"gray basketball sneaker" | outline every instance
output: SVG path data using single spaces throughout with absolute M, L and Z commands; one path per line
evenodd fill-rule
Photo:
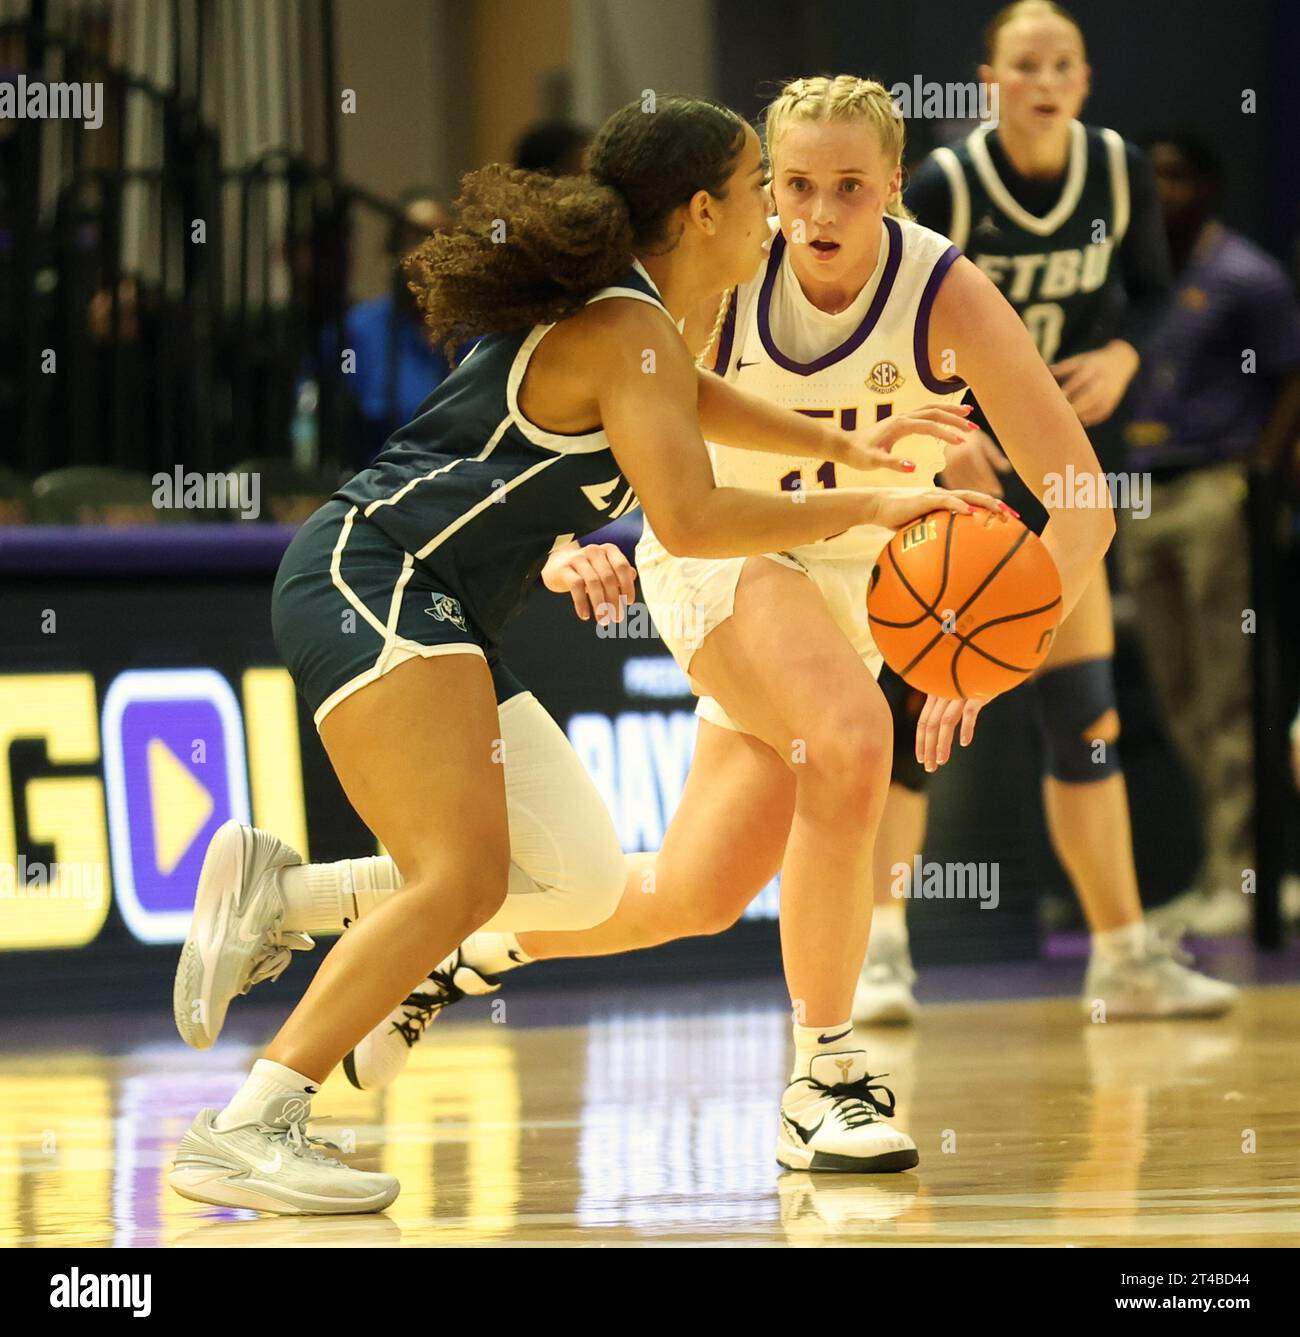
M 204 1108 L 181 1140 L 168 1182 L 178 1194 L 194 1201 L 288 1215 L 364 1213 L 381 1211 L 394 1201 L 400 1191 L 399 1181 L 390 1174 L 353 1169 L 320 1149 L 334 1144 L 307 1137 L 306 1126 L 310 1111 L 310 1096 L 288 1095 L 269 1099 L 256 1119 L 223 1130 L 213 1127 L 218 1111 Z
M 1217 1017 L 1229 1011 L 1239 999 L 1238 988 L 1192 969 L 1193 958 L 1174 940 L 1148 929 L 1147 943 L 1139 956 L 1117 962 L 1104 959 L 1096 951 L 1090 956 L 1081 1003 L 1084 1013 L 1098 1020 Z
M 217 829 L 208 848 L 200 876 L 190 930 L 180 956 L 174 984 L 174 1019 L 184 1042 L 199 1050 L 212 1046 L 221 1031 L 230 1002 L 262 981 L 277 979 L 289 963 L 291 952 L 315 947 L 310 935 L 279 929 L 286 907 L 277 879 L 278 870 L 303 862 L 297 852 L 270 833 L 229 820 Z
M 852 1009 L 852 1019 L 859 1024 L 908 1025 L 917 1019 L 919 1007 L 913 991 L 916 978 L 907 944 L 900 943 L 870 947 L 856 986 Z

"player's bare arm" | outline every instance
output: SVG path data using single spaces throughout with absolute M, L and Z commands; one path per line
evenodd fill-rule
M 631 482 L 659 539 L 671 554 L 681 556 L 753 555 L 815 542 L 862 523 L 900 524 L 939 505 L 966 511 L 970 503 L 956 494 L 918 492 L 899 498 L 865 490 L 815 495 L 773 495 L 716 486 L 698 419 L 698 372 L 675 328 L 659 313 L 641 302 L 605 302 L 607 310 L 582 320 L 588 354 L 580 360 L 599 405 L 599 417 L 621 468 Z
M 939 288 L 930 322 L 929 351 L 932 366 L 945 366 L 945 352 L 955 356 L 955 370 L 969 384 L 1016 470 L 1039 499 L 1044 499 L 1048 473 L 1097 474 L 1101 468 L 1079 420 L 1043 361 L 1018 315 L 988 278 L 963 257 L 955 262 Z M 1049 521 L 1042 536 L 1061 576 L 1065 616 L 1083 594 L 1115 533 L 1115 521 L 1108 506 L 1091 509 L 1048 507 Z
M 915 467 L 904 451 L 893 453 L 893 444 L 909 435 L 926 434 L 952 444 L 963 442 L 974 430 L 967 406 L 929 405 L 908 414 L 884 419 L 851 433 L 778 405 L 767 399 L 726 381 L 712 372 L 699 370 L 698 419 L 705 438 L 718 443 L 762 452 L 801 455 L 811 459 L 834 461 L 864 471 L 884 468 L 906 473 Z

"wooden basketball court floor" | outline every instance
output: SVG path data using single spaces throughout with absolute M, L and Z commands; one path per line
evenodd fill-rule
M 404 1191 L 385 1215 L 295 1219 L 204 1207 L 173 1195 L 163 1179 L 176 1142 L 199 1106 L 223 1104 L 275 1023 L 264 1019 L 203 1054 L 185 1049 L 160 1015 L 7 1024 L 0 1059 L 0 1242 L 9 1247 L 370 1247 L 460 1245 L 867 1245 L 1284 1246 L 1300 1238 L 1300 985 L 1250 987 L 1237 1014 L 1214 1022 L 1088 1024 L 1072 996 L 927 1006 L 916 1028 L 867 1031 L 872 1072 L 886 1072 L 922 1158 L 915 1172 L 877 1176 L 785 1174 L 773 1162 L 777 1108 L 788 1061 L 788 1024 L 776 981 L 761 988 L 716 983 L 673 1000 L 672 985 L 626 992 L 569 1024 L 535 1024 L 523 992 L 496 1024 L 482 1005 L 435 1023 L 402 1079 L 385 1093 L 357 1093 L 338 1072 L 316 1097 L 312 1132 L 354 1150 L 353 1163 L 398 1174 Z

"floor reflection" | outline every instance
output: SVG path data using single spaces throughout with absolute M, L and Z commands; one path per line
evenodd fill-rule
M 398 1174 L 404 1191 L 388 1213 L 379 1217 L 268 1218 L 193 1204 L 170 1192 L 163 1179 L 176 1143 L 198 1107 L 225 1103 L 256 1051 L 233 1043 L 199 1055 L 175 1042 L 126 1047 L 133 1021 L 123 1017 L 111 1052 L 76 1044 L 0 1054 L 0 1241 L 18 1246 L 333 1247 L 540 1243 L 838 1244 L 1117 1243 L 1276 1244 L 1300 1233 L 1300 1175 L 1295 1161 L 1300 987 L 1251 989 L 1238 1016 L 1217 1022 L 1090 1025 L 1079 1020 L 1071 999 L 928 1007 L 918 1028 L 866 1032 L 872 1067 L 897 1094 L 898 1122 L 917 1139 L 922 1164 L 910 1174 L 873 1177 L 781 1173 L 774 1160 L 777 1106 L 790 1058 L 787 1015 L 775 1006 L 729 1006 L 721 984 L 714 1005 L 691 1015 L 628 1009 L 570 1026 L 537 1027 L 441 1022 L 401 1078 L 387 1093 L 356 1093 L 338 1073 L 317 1097 L 313 1131 L 339 1144 L 352 1163 Z

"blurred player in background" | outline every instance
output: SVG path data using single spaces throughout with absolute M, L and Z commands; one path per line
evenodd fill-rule
M 914 173 L 905 198 L 918 221 L 950 237 L 994 281 L 1015 308 L 1083 426 L 1092 429 L 1112 417 L 1139 365 L 1138 348 L 1150 338 L 1165 309 L 1170 279 L 1168 255 L 1151 172 L 1141 152 L 1112 130 L 1087 127 L 1076 119 L 1088 95 L 1091 75 L 1081 30 L 1067 11 L 1047 0 L 1022 0 L 999 11 L 986 30 L 981 80 L 997 89 L 998 126 L 978 129 L 956 148 L 939 148 Z M 1113 679 L 1113 626 L 1108 582 L 1103 568 L 1058 633 L 1046 662 L 1029 684 L 1044 759 L 1043 802 L 1053 846 L 1083 905 L 1092 936 L 1083 1000 L 1087 1012 L 1103 999 L 1107 1017 L 1217 1015 L 1232 1006 L 1237 990 L 1189 969 L 1186 956 L 1144 922 L 1133 852 L 1128 801 L 1117 745 L 1120 730 Z M 905 915 L 906 898 L 895 891 L 921 851 L 927 822 L 926 771 L 899 748 L 875 858 L 876 922 L 853 1010 L 864 1022 L 907 1022 L 917 1013 Z M 948 459 L 945 482 L 999 491 L 999 480 L 1032 529 L 1040 528 L 1044 514 L 1034 495 L 1046 479 L 1012 473 L 993 435 L 984 433 Z M 881 681 L 893 707 L 896 739 L 903 738 L 922 707 L 917 695 L 886 668 Z M 1060 481 L 1070 478 L 1062 460 L 1048 466 Z M 1094 505 L 1111 506 L 1103 486 Z

